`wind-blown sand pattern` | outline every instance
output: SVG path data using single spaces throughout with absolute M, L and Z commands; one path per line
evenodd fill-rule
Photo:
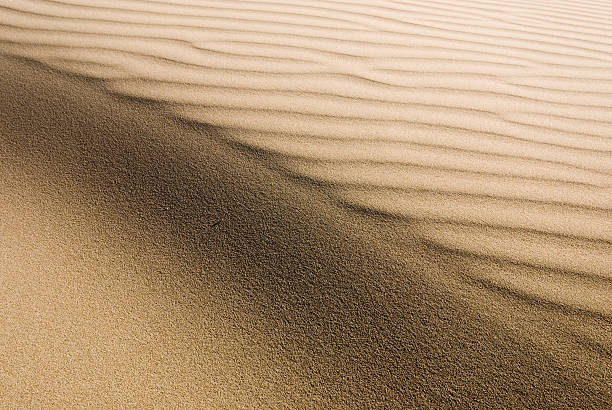
M 605 1 L 374 0 L 370 1 L 146 0 L 0 0 L 0 53 L 35 60 L 60 71 L 102 81 L 103 87 L 118 95 L 156 102 L 167 116 L 213 126 L 217 134 L 233 146 L 257 153 L 271 168 L 317 188 L 339 204 L 408 226 L 420 242 L 460 253 L 474 262 L 462 280 L 572 316 L 571 321 L 597 321 L 601 333 L 591 335 L 607 371 L 610 367 L 612 306 L 612 24 L 612 4 Z M 572 328 L 583 337 L 589 331 Z

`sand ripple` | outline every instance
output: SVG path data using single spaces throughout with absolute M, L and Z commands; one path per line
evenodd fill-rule
M 555 275 L 509 275 L 493 271 L 478 276 L 498 287 L 549 302 L 611 317 L 612 299 L 612 80 L 612 5 L 601 1 L 463 1 L 437 0 L 345 2 L 327 0 L 307 1 L 262 1 L 116 0 L 111 3 L 100 0 L 0 0 L 0 49 L 1 53 L 34 59 L 64 71 L 104 80 L 108 89 L 121 94 L 162 102 L 173 115 L 218 126 L 229 140 L 267 153 L 288 172 L 326 187 L 334 198 L 350 206 L 412 219 L 422 238 L 438 245 L 483 256 L 554 271 Z

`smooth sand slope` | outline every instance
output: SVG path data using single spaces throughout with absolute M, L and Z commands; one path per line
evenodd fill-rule
M 612 334 L 612 85 L 612 7 L 605 2 L 369 1 L 112 1 L 44 1 L 0 0 L 0 53 L 36 60 L 61 71 L 103 81 L 91 86 L 6 59 L 3 98 L 3 140 L 8 141 L 5 185 L 4 270 L 8 310 L 38 318 L 30 309 L 94 288 L 85 299 L 108 311 L 113 300 L 128 311 L 133 297 L 147 294 L 123 329 L 104 322 L 100 366 L 109 365 L 110 349 L 145 367 L 109 366 L 132 384 L 137 375 L 158 375 L 143 389 L 118 383 L 118 377 L 94 377 L 95 355 L 83 358 L 83 369 L 69 366 L 70 346 L 60 345 L 65 358 L 48 359 L 57 366 L 39 373 L 26 343 L 20 354 L 39 378 L 30 393 L 46 388 L 50 400 L 63 390 L 76 401 L 97 389 L 94 382 L 77 396 L 69 374 L 98 381 L 107 390 L 115 382 L 117 404 L 131 391 L 150 401 L 159 382 L 159 396 L 171 402 L 172 382 L 193 384 L 194 399 L 211 398 L 207 405 L 257 402 L 266 404 L 359 401 L 429 404 L 491 400 L 497 403 L 586 400 L 603 406 L 610 397 Z M 165 317 L 153 335 L 170 338 L 167 349 L 183 359 L 178 365 L 164 364 L 153 337 L 139 350 L 137 326 L 148 326 Z M 79 304 L 68 303 L 48 320 L 63 318 L 63 325 L 29 346 L 48 346 L 65 333 Z M 221 256 L 206 245 L 211 230 L 226 226 L 228 215 L 241 217 L 211 242 L 223 250 L 226 239 L 234 244 Z M 19 351 L 18 335 L 36 326 L 17 323 L 4 334 L 9 351 Z M 32 280 L 51 294 L 20 306 L 21 292 L 36 294 Z M 188 342 L 171 335 L 195 323 L 207 322 Z M 2 362 L 13 370 L 15 400 L 26 395 L 14 361 Z M 215 351 L 208 362 L 187 358 L 203 349 Z M 92 339 L 93 323 L 86 319 L 75 327 Z M 177 277 L 177 291 L 159 291 L 169 277 Z M 215 278 L 188 291 L 202 271 Z M 183 314 L 173 298 L 187 297 L 190 314 Z M 294 208 L 311 215 L 297 224 L 291 215 Z M 65 370 L 65 380 L 49 386 L 50 376 Z M 227 196 L 223 205 L 210 198 L 209 189 Z M 76 284 L 60 291 L 54 275 Z M 64 142 L 80 147 L 64 160 Z M 159 368 L 148 369 L 141 358 L 148 353 Z M 95 293 L 108 280 L 109 301 Z M 148 280 L 144 289 L 137 275 L 126 275 L 132 269 Z M 15 96 L 16 84 L 22 84 L 23 103 Z M 36 84 L 48 98 L 36 102 Z M 268 240 L 256 240 L 271 222 Z M 66 115 L 50 120 L 51 107 Z M 281 247 L 296 249 L 286 261 Z M 316 286 L 330 280 L 330 294 Z M 174 377 L 160 375 L 177 365 Z M 49 97 L 62 91 L 67 102 Z M 48 114 L 33 115 L 28 104 Z M 27 74 L 38 78 L 25 88 Z M 35 282 L 40 269 L 46 284 Z M 266 282 L 279 291 L 267 294 Z M 166 306 L 157 294 L 170 295 Z M 278 348 L 288 336 L 293 344 Z M 178 388 L 174 400 L 186 399 Z M 123 97 L 111 99 L 102 89 Z M 150 278 L 157 271 L 171 274 Z

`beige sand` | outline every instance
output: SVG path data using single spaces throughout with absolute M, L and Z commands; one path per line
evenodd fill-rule
M 3 176 L 2 275 L 6 317 L 12 318 L 2 335 L 8 403 L 133 403 L 186 403 L 204 406 L 247 407 L 353 403 L 436 405 L 454 403 L 609 403 L 612 341 L 612 32 L 607 22 L 612 10 L 605 2 L 377 1 L 373 2 L 145 1 L 47 1 L 1 0 L 0 51 L 103 82 L 93 86 L 11 60 L 3 61 Z M 177 123 L 175 117 L 209 125 Z M 104 89 L 124 96 L 115 100 Z

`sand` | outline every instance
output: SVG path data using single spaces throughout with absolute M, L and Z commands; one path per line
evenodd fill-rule
M 375 1 L 371 2 L 149 1 L 47 1 L 1 0 L 0 5 L 0 51 L 2 58 L 2 209 L 0 276 L 2 282 L 1 385 L 10 406 L 179 405 L 220 408 L 515 406 L 610 406 L 612 373 L 612 35 L 607 22 L 612 8 L 604 2 Z

